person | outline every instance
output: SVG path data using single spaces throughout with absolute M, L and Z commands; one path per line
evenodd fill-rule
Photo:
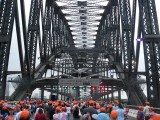
M 67 108 L 63 107 L 61 109 L 62 112 L 60 113 L 62 117 L 63 120 L 67 120 L 67 114 L 66 109 Z
M 61 113 L 60 115 L 61 111 L 60 107 L 56 107 L 56 111 L 54 115 L 53 114 L 53 119 L 56 120 L 62 120 L 61 117 L 62 119 Z
M 143 113 L 144 111 L 145 120 L 149 120 L 150 116 L 149 115 L 149 108 L 150 102 L 145 102 L 146 106 L 144 108 Z
M 138 109 L 139 109 L 137 113 L 137 120 L 144 120 L 144 119 L 143 106 L 139 106 Z
M 88 108 L 84 108 L 83 111 L 83 115 L 86 114 L 90 114 L 91 120 L 95 120 L 92 118 L 92 114 L 98 114 L 96 109 L 93 108 L 94 104 L 94 102 L 95 101 L 91 100 L 89 102 L 89 107 Z
M 6 116 L 9 115 L 8 107 L 7 106 L 3 106 L 2 109 L 1 113 L 3 117 L 2 120 L 5 120 Z
M 106 114 L 106 108 L 105 107 L 101 107 L 100 109 L 100 113 L 98 114 L 93 114 L 92 117 L 93 119 L 98 120 L 110 120 L 109 116 L 110 115 Z
M 100 105 L 96 105 L 97 114 L 98 113 L 100 113 Z
M 149 110 L 149 115 L 150 117 L 156 115 L 156 113 L 154 111 L 154 107 L 150 107 Z
M 80 120 L 79 111 L 80 113 L 79 107 L 77 106 L 75 106 L 75 109 L 73 111 L 73 120 Z
M 34 120 L 47 120 L 47 119 L 44 113 L 43 112 L 42 108 L 40 108 L 39 107 L 38 112 L 36 115 Z
M 15 119 L 14 112 L 14 108 L 9 108 L 9 113 L 6 117 L 5 120 L 14 120 Z
M 29 110 L 23 110 L 22 112 L 21 110 L 20 117 L 19 119 L 15 119 L 17 120 L 30 120 L 30 114 Z
M 47 112 L 48 114 L 48 118 L 51 120 L 53 120 L 53 114 L 55 114 L 55 109 L 52 105 L 52 101 L 49 101 L 48 104 L 48 108 Z
M 152 116 L 151 117 L 149 120 L 160 120 L 160 115 L 157 114 Z
M 110 104 L 108 105 L 107 114 L 110 116 L 112 109 L 112 104 Z
M 71 110 L 70 104 L 68 102 L 66 105 L 67 116 L 67 120 L 70 120 Z
M 114 102 L 114 107 L 113 105 L 112 110 L 117 110 L 118 109 L 118 105 L 119 103 L 116 99 Z
M 118 111 L 118 116 L 117 120 L 124 120 L 125 112 L 125 111 L 120 103 L 118 106 L 117 113 Z
M 119 113 L 115 110 L 112 110 L 110 115 L 110 119 L 113 120 L 117 120 L 118 114 Z

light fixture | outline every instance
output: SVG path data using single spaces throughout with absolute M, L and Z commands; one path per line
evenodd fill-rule
M 143 40 L 144 39 L 140 38 L 135 39 L 138 41 L 136 42 L 140 42 L 143 41 Z

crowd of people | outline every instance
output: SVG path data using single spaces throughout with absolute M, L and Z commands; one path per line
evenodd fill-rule
M 27 100 L 15 102 L 14 101 L 10 102 L 11 101 L 1 100 L 0 103 L 0 120 L 123 120 L 127 119 L 127 113 L 119 102 L 120 101 L 116 100 L 107 104 L 106 102 L 102 101 L 95 101 L 91 99 L 87 100 L 71 100 L 73 101 L 68 100 L 64 101 L 63 100 L 49 101 L 45 101 L 37 100 L 39 101 L 33 100 L 27 101 Z M 137 120 L 160 120 L 160 116 L 159 118 L 157 118 L 158 114 L 154 113 L 154 108 L 149 106 L 149 102 L 146 102 L 146 106 L 145 107 L 139 106 L 139 110 L 137 114 Z
M 139 109 L 137 113 L 137 120 L 160 120 L 160 115 L 156 114 L 154 111 L 154 107 L 152 107 L 150 106 L 150 102 L 145 102 L 146 106 L 138 106 L 138 110 Z

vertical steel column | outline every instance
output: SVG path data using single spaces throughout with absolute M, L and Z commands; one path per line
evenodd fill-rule
M 114 97 L 113 86 L 111 86 L 111 101 L 114 101 Z
M 107 100 L 108 104 L 110 101 L 108 91 L 109 93 L 109 87 L 107 85 Z
M 121 104 L 121 89 L 118 89 L 118 100 Z
M 41 99 L 43 102 L 44 98 L 44 85 L 41 89 Z
M 13 26 L 14 21 L 15 13 L 17 2 L 16 0 L 1 0 L 0 5 L 0 99 L 5 99 L 6 80 L 7 74 L 8 64 L 10 48 L 12 34 Z
M 142 20 L 141 19 L 142 25 L 143 27 L 141 28 L 143 37 L 144 37 L 143 43 L 144 49 L 145 62 L 146 74 L 147 92 L 147 96 L 149 101 L 150 101 L 152 106 L 156 106 L 156 107 L 160 106 L 160 102 L 159 104 L 160 98 L 160 92 L 158 86 L 159 88 L 160 70 L 160 37 L 158 21 L 156 9 L 155 0 L 149 1 L 151 0 L 139 0 L 139 4 L 140 8 L 141 16 L 140 16 Z
M 53 85 L 51 85 L 51 89 L 50 96 L 50 101 L 52 99 L 53 89 Z

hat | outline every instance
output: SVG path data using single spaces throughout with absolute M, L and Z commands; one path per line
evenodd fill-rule
M 63 107 L 60 109 L 65 112 L 67 110 L 65 109 L 67 108 Z
M 2 109 L 3 110 L 7 110 L 9 108 L 7 106 L 3 106 Z
M 101 107 L 100 110 L 100 112 L 106 112 L 106 108 L 105 107 Z
M 21 111 L 20 115 L 20 119 L 25 120 L 29 118 L 30 114 L 31 113 L 27 110 L 23 110 L 25 111 Z
M 160 120 L 160 115 L 155 115 L 151 117 L 150 120 Z
M 95 102 L 92 100 L 90 100 L 89 103 L 89 105 L 93 106 Z
M 138 106 L 139 111 L 140 110 L 143 110 L 144 107 L 142 106 Z
M 109 116 L 105 113 L 101 113 L 97 114 L 93 114 L 92 117 L 93 118 L 97 120 L 110 120 Z
M 116 119 L 118 116 L 118 112 L 116 110 L 112 110 L 110 116 L 112 117 L 110 118 Z
M 110 104 L 109 103 L 108 108 L 112 108 L 112 104 Z
M 19 104 L 15 104 L 17 105 L 15 106 L 20 108 L 22 106 Z
M 151 103 L 149 102 L 145 102 L 146 105 L 149 105 Z
M 57 107 L 58 105 L 58 103 L 56 103 L 55 102 L 54 107 Z
M 56 107 L 56 111 L 59 112 L 61 111 L 60 107 Z

